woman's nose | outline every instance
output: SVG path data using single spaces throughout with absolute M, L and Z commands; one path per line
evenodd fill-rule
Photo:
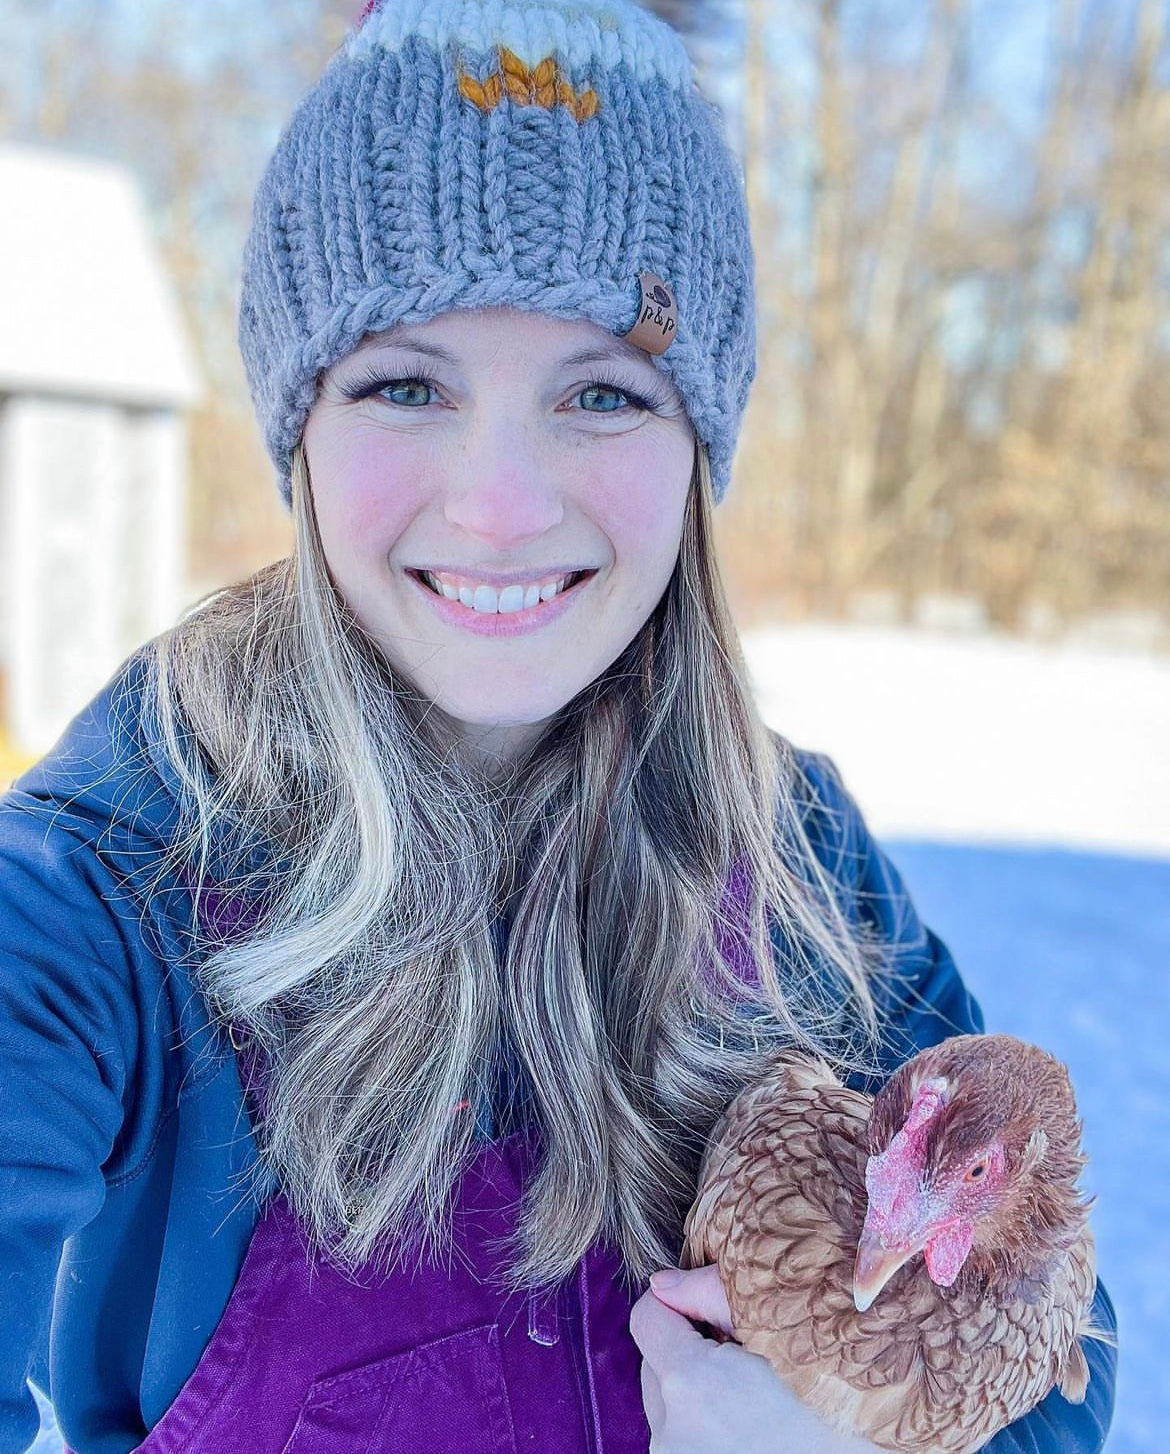
M 488 542 L 499 555 L 518 552 L 529 540 L 538 539 L 556 527 L 564 516 L 563 472 L 554 468 L 546 452 L 529 448 L 516 432 L 479 430 L 474 445 L 461 454 L 458 470 L 448 473 L 444 513 L 451 524 L 467 534 Z

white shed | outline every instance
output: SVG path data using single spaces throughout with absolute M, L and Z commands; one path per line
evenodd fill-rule
M 202 397 L 196 364 L 133 177 L 119 166 L 39 149 L 0 146 L 0 674 L 5 685 L 0 733 L 19 757 L 40 755 L 131 650 L 175 620 L 182 602 L 186 505 L 186 430 L 183 414 Z

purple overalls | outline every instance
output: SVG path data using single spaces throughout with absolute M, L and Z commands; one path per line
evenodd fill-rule
M 539 1146 L 538 1133 L 525 1129 L 482 1144 L 456 1189 L 451 1264 L 348 1276 L 323 1257 L 309 1258 L 306 1240 L 283 1193 L 271 1196 L 257 1224 L 227 1307 L 195 1370 L 139 1448 L 152 1454 L 493 1454 L 649 1454 L 650 1433 L 641 1395 L 641 1354 L 628 1329 L 630 1311 L 639 1293 L 625 1290 L 615 1249 L 598 1242 L 585 1253 L 574 1274 L 553 1289 L 509 1294 L 493 1278 L 504 1266 L 505 1252 L 488 1250 L 515 1230 L 523 1186 Z M 256 1107 L 262 1104 L 263 1069 L 246 1041 L 240 1053 L 241 1077 Z M 225 900 L 212 909 L 239 918 Z
M 513 1231 L 531 1146 L 524 1132 L 484 1145 L 460 1183 L 454 1220 L 456 1255 L 451 1264 L 350 1280 L 326 1260 L 309 1260 L 301 1231 L 282 1193 L 273 1197 L 257 1226 L 227 1308 L 198 1365 L 167 1412 L 139 1447 L 154 1454 L 267 1454 L 509 1454 L 525 1450 L 578 1454 L 648 1454 L 650 1434 L 641 1399 L 639 1351 L 627 1328 L 633 1299 L 622 1290 L 616 1255 L 597 1245 L 585 1254 L 574 1277 L 546 1293 L 505 1295 L 491 1280 L 503 1264 L 484 1244 Z

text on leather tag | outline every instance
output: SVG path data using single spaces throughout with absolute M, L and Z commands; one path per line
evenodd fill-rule
M 635 345 L 652 354 L 660 355 L 670 347 L 677 334 L 678 316 L 676 299 L 664 281 L 652 272 L 641 272 L 638 276 L 640 288 L 640 302 L 637 320 L 632 328 L 622 336 Z

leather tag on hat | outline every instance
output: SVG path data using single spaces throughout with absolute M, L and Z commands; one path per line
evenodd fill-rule
M 678 316 L 676 299 L 664 280 L 650 272 L 643 271 L 638 274 L 640 289 L 640 301 L 637 319 L 633 327 L 622 336 L 635 345 L 654 355 L 664 354 L 677 335 Z

